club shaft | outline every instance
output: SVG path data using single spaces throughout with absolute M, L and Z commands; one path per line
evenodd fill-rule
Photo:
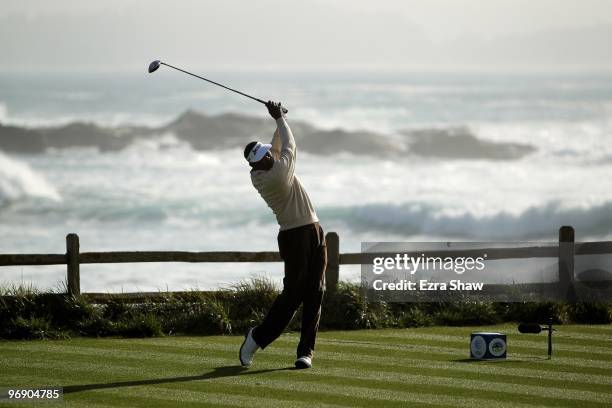
M 182 72 L 195 77 L 216 85 L 239 94 L 254 100 L 263 104 L 266 104 L 266 102 L 258 98 L 249 95 L 221 84 L 192 73 L 171 65 L 163 62 L 161 62 L 161 64 Z

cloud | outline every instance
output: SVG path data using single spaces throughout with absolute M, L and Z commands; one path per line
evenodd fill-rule
M 578 2 L 569 2 L 567 7 L 543 8 L 541 2 L 531 6 L 521 1 L 478 2 L 473 0 L 458 2 L 443 2 L 436 0 L 427 3 L 406 1 L 372 2 L 329 2 L 317 1 L 280 3 L 268 0 L 249 3 L 234 1 L 184 1 L 167 8 L 160 0 L 99 3 L 58 1 L 50 3 L 26 1 L 9 1 L 0 13 L 0 47 L 3 51 L 3 69 L 124 69 L 139 69 L 152 58 L 161 57 L 194 67 L 262 69 L 267 68 L 334 68 L 357 67 L 431 69 L 467 69 L 559 68 L 602 68 L 612 66 L 612 57 L 605 43 L 611 32 L 609 24 L 593 22 L 599 6 L 600 15 L 612 15 L 609 5 L 593 0 L 580 7 Z M 570 23 L 569 10 L 575 13 Z

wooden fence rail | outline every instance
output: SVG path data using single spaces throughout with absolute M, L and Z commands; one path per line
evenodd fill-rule
M 80 252 L 78 234 L 68 234 L 66 238 L 66 254 L 0 254 L 0 266 L 45 265 L 67 265 L 67 289 L 70 294 L 80 295 L 80 264 L 116 263 L 171 262 L 213 263 L 224 262 L 282 262 L 279 253 L 270 251 L 258 252 L 225 251 L 205 252 L 161 251 Z M 591 242 L 574 245 L 574 229 L 570 226 L 564 226 L 559 229 L 559 246 L 539 246 L 512 248 L 480 248 L 476 250 L 451 250 L 417 251 L 427 256 L 458 257 L 479 256 L 486 250 L 488 260 L 501 259 L 535 258 L 554 257 L 559 259 L 559 283 L 570 283 L 574 282 L 574 255 L 612 254 L 612 242 Z M 331 232 L 326 234 L 328 261 L 326 276 L 328 290 L 335 290 L 338 283 L 340 265 L 371 263 L 374 257 L 396 255 L 383 253 L 340 253 L 338 233 Z M 568 293 L 568 301 L 573 296 Z

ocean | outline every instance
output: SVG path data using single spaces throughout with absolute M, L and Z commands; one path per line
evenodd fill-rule
M 212 72 L 202 75 L 262 98 L 280 100 L 289 108 L 288 121 L 319 129 L 316 143 L 294 130 L 299 153 L 296 171 L 315 204 L 323 229 L 339 233 L 341 252 L 359 252 L 362 241 L 556 241 L 560 225 L 574 225 L 577 241 L 612 240 L 612 74 L 508 74 L 381 72 Z M 141 72 L 71 74 L 49 73 L 0 73 L 0 123 L 22 129 L 49 128 L 84 122 L 111 129 L 139 126 L 155 130 L 117 150 L 67 146 L 36 152 L 14 152 L 0 146 L 0 253 L 64 253 L 66 233 L 79 233 L 82 251 L 141 250 L 277 250 L 275 218 L 250 184 L 249 169 L 242 156 L 243 145 L 256 138 L 271 138 L 272 133 L 252 132 L 223 144 L 205 142 L 197 146 L 164 127 L 189 110 L 211 116 L 231 113 L 270 121 L 271 132 L 275 126 L 263 106 L 193 78 L 163 68 L 152 75 Z M 279 283 L 283 273 L 281 264 L 161 264 L 82 265 L 81 272 L 82 291 L 112 291 L 206 289 L 225 287 L 252 276 L 267 276 Z M 60 287 L 66 267 L 0 267 L 0 284 L 30 283 L 41 288 Z M 342 266 L 341 279 L 358 279 L 359 268 Z M 397 154 L 379 154 L 369 149 L 382 141 L 386 149 L 397 147 Z M 342 143 L 333 137 L 342 130 Z

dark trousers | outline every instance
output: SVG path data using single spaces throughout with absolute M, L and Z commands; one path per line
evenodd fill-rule
M 325 272 L 327 261 L 327 255 L 325 239 L 323 230 L 318 223 L 314 223 L 278 232 L 278 242 L 280 255 L 284 262 L 284 269 L 283 290 L 275 300 L 263 322 L 253 330 L 253 337 L 256 343 L 263 349 L 281 335 L 291 320 L 298 307 L 302 304 L 302 320 L 300 341 L 297 350 L 297 357 L 307 356 L 312 357 L 321 314 L 321 305 L 325 288 Z

